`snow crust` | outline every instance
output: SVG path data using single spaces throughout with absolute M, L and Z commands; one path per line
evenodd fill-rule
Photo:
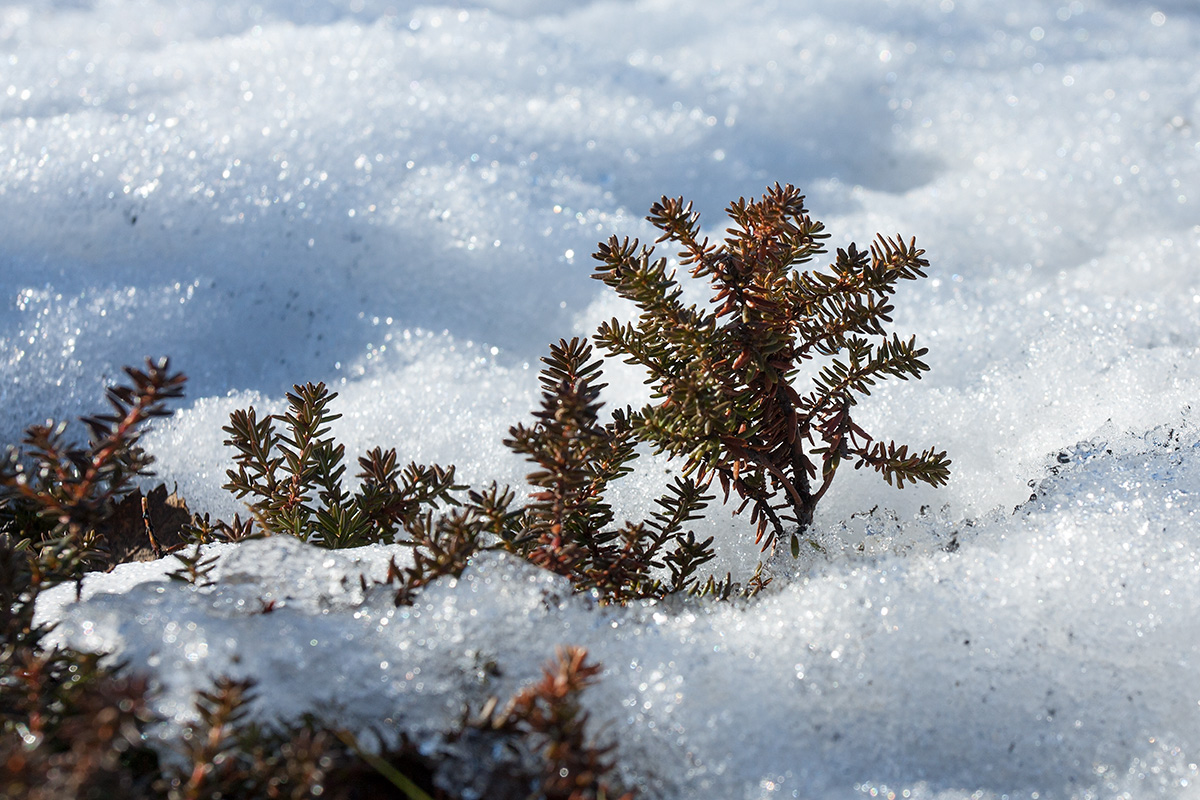
M 387 719 L 430 738 L 468 703 L 515 690 L 562 644 L 585 644 L 607 672 L 587 697 L 594 720 L 618 742 L 627 777 L 654 797 L 1005 797 L 1192 796 L 1200 753 L 1196 504 L 1200 448 L 1191 409 L 1200 388 L 1200 13 L 1191 2 L 918 0 L 798 2 L 484 0 L 444 5 L 406 1 L 17 0 L 0 5 L 0 429 L 10 442 L 31 422 L 92 412 L 120 366 L 165 353 L 191 377 L 186 407 L 146 439 L 162 477 L 200 510 L 226 517 L 241 509 L 221 487 L 229 457 L 220 428 L 235 407 L 279 408 L 291 383 L 322 380 L 339 390 L 337 433 L 351 455 L 380 444 L 418 461 L 456 464 L 466 481 L 520 483 L 526 468 L 499 441 L 535 405 L 537 361 L 548 343 L 629 312 L 589 279 L 589 252 L 612 233 L 654 238 L 641 215 L 660 194 L 689 196 L 718 236 L 724 203 L 777 180 L 800 185 L 837 246 L 882 232 L 916 236 L 932 263 L 929 277 L 897 295 L 896 328 L 930 348 L 927 378 L 873 392 L 857 420 L 878 436 L 950 451 L 955 475 L 946 489 L 893 491 L 868 474 L 844 474 L 818 513 L 821 554 L 771 562 L 772 590 L 748 606 L 652 606 L 603 610 L 510 558 L 482 556 L 460 580 L 437 583 L 408 611 L 358 581 L 381 576 L 393 549 L 324 554 L 279 538 L 220 550 L 219 586 L 198 591 L 165 580 L 172 560 L 87 577 L 81 604 L 64 588 L 41 611 L 72 645 L 106 650 L 156 674 L 167 738 L 189 712 L 191 693 L 219 673 L 258 677 L 263 718 L 318 709 L 364 729 Z M 719 537 L 721 570 L 745 577 L 760 557 L 740 520 L 715 507 L 696 532 Z M 618 497 L 621 515 L 641 518 L 672 465 L 648 459 Z M 608 370 L 611 406 L 644 398 L 639 376 L 617 364 Z

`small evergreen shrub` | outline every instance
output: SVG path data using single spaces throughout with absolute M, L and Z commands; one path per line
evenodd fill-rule
M 255 408 L 234 411 L 224 431 L 230 435 L 225 444 L 234 447 L 236 470 L 227 470 L 229 482 L 224 486 L 238 498 L 250 497 L 249 509 L 268 533 L 286 533 L 313 544 L 331 548 L 355 547 L 375 542 L 391 542 L 400 528 L 412 525 L 425 508 L 437 508 L 440 503 L 456 505 L 452 492 L 463 487 L 454 484 L 454 468 L 411 464 L 401 470 L 394 448 L 385 452 L 378 448 L 359 458 L 361 488 L 352 495 L 343 488 L 344 447 L 328 437 L 331 423 L 342 416 L 329 412 L 329 403 L 338 396 L 320 383 L 294 387 L 287 397 L 289 408 L 284 414 L 258 418 Z
M 711 287 L 710 306 L 685 305 L 676 272 L 637 241 L 612 237 L 597 248 L 595 276 L 642 312 L 634 323 L 612 320 L 599 326 L 595 341 L 611 355 L 646 369 L 654 400 L 640 410 L 620 409 L 601 422 L 601 365 L 584 339 L 561 340 L 543 360 L 541 404 L 532 423 L 513 426 L 505 444 L 537 466 L 526 478 L 535 490 L 522 508 L 510 510 L 514 495 L 493 485 L 486 496 L 475 492 L 465 504 L 456 495 L 453 467 L 397 466 L 395 450 L 360 457 L 362 488 L 352 496 L 342 488 L 344 449 L 327 437 L 332 395 L 322 384 L 295 387 L 287 413 L 259 420 L 254 409 L 234 412 L 226 430 L 237 453 L 228 488 L 239 497 L 252 496 L 251 510 L 267 530 L 334 547 L 392 540 L 401 529 L 412 535 L 417 564 L 401 576 L 413 588 L 440 574 L 460 572 L 471 552 L 498 545 L 573 580 L 575 586 L 613 603 L 680 592 L 728 596 L 733 583 L 699 578 L 698 569 L 713 558 L 712 540 L 699 541 L 687 527 L 714 497 L 705 493 L 715 476 L 725 496 L 738 495 L 765 550 L 787 535 L 794 556 L 842 462 L 873 469 L 900 488 L 917 480 L 938 487 L 950 478 L 947 453 L 877 440 L 853 420 L 853 408 L 880 380 L 918 378 L 929 368 L 921 359 L 927 350 L 888 331 L 897 283 L 924 277 L 928 263 L 914 242 L 879 236 L 869 249 L 841 248 L 827 270 L 799 269 L 823 253 L 824 226 L 809 215 L 796 188 L 777 184 L 756 201 L 737 200 L 726 209 L 734 225 L 720 245 L 703 238 L 690 202 L 662 197 L 647 219 L 679 248 L 680 264 Z M 640 442 L 684 461 L 682 475 L 666 488 L 651 519 L 617 526 L 604 492 L 629 472 Z M 794 384 L 807 367 L 813 385 L 804 395 Z M 463 507 L 452 515 L 432 516 L 439 504 Z M 759 573 L 748 583 L 751 593 L 764 583 Z M 410 601 L 411 589 L 400 589 L 397 599 Z
M 151 684 L 133 665 L 101 666 L 102 656 L 45 644 L 52 627 L 33 623 L 40 592 L 62 582 L 81 582 L 87 568 L 113 566 L 115 553 L 132 558 L 135 550 L 126 540 L 111 548 L 116 526 L 109 524 L 134 497 L 147 546 L 159 552 L 147 500 L 131 484 L 154 460 L 137 445 L 149 421 L 168 415 L 167 401 L 182 397 L 183 375 L 170 372 L 166 360 L 126 371 L 133 385 L 112 387 L 106 393 L 114 412 L 84 419 L 93 436 L 87 446 L 66 441 L 65 424 L 30 427 L 21 445 L 8 448 L 0 479 L 0 797 L 52 800 L 165 798 L 169 800 L 366 797 L 451 800 L 460 796 L 443 776 L 459 774 L 466 765 L 443 763 L 447 756 L 424 753 L 401 736 L 399 744 L 378 754 L 364 752 L 350 734 L 305 720 L 268 729 L 248 719 L 254 683 L 219 677 L 195 698 L 197 717 L 178 744 L 179 763 L 164 763 L 148 744 L 151 725 L 161 721 L 150 709 Z M 468 493 L 469 507 L 433 519 L 431 509 L 443 501 L 452 505 L 453 469 L 396 466 L 395 454 L 375 450 L 360 460 L 365 486 L 352 496 L 341 490 L 341 450 L 326 439 L 330 394 L 319 384 L 297 389 L 290 415 L 281 415 L 291 436 L 275 437 L 270 420 L 258 422 L 251 411 L 234 417 L 257 435 L 257 451 L 247 443 L 231 482 L 259 498 L 252 510 L 264 527 L 314 520 L 317 544 L 346 547 L 356 537 L 381 539 L 402 528 L 419 551 L 415 566 L 396 571 L 402 583 L 396 601 L 405 602 L 437 575 L 461 572 L 482 531 L 498 535 L 519 513 L 507 511 L 514 495 L 496 490 Z M 487 715 L 446 734 L 453 739 L 485 734 L 489 746 L 519 756 L 502 761 L 485 779 L 505 796 L 573 800 L 612 797 L 605 776 L 611 769 L 610 748 L 595 746 L 585 735 L 586 717 L 577 700 L 599 671 L 578 649 L 561 652 L 542 681 L 520 692 L 499 716 L 491 703 Z M 201 542 L 237 541 L 256 534 L 251 523 L 226 523 L 195 516 L 184 533 L 197 547 L 173 549 L 179 565 L 169 576 L 201 589 L 208 584 L 213 558 L 201 555 Z M 305 507 L 314 474 L 321 490 L 311 496 L 324 505 Z
M 737 200 L 726 209 L 734 225 L 719 246 L 702 237 L 692 204 L 664 197 L 652 207 L 648 220 L 663 233 L 658 239 L 678 245 L 680 264 L 711 287 L 711 309 L 684 304 L 676 273 L 663 257 L 652 261 L 653 248 L 613 236 L 593 255 L 600 263 L 594 275 L 642 311 L 636 323 L 606 322 L 597 330 L 597 343 L 612 355 L 646 368 L 656 401 L 629 418 L 634 434 L 658 450 L 685 459 L 684 472 L 705 483 L 716 475 L 727 499 L 732 489 L 750 509 L 764 550 L 790 531 L 793 555 L 843 460 L 879 471 L 889 484 L 921 481 L 937 486 L 948 481 L 950 462 L 944 451 L 909 452 L 908 447 L 876 440 L 852 420 L 853 407 L 879 380 L 919 378 L 929 367 L 919 359 L 928 351 L 887 332 L 897 282 L 924 277 L 928 263 L 913 242 L 879 236 L 866 253 L 853 245 L 841 250 L 827 272 L 797 269 L 823 253 L 824 225 L 811 219 L 796 188 L 777 184 L 757 201 Z M 805 394 L 793 384 L 800 373 L 822 359 L 829 362 L 812 376 L 812 390 Z
M 609 785 L 605 777 L 615 766 L 609 759 L 616 745 L 596 746 L 587 737 L 588 714 L 580 707 L 580 695 L 595 682 L 602 670 L 598 665 L 587 663 L 587 651 L 576 646 L 558 649 L 554 659 L 544 667 L 541 679 L 518 692 L 502 710 L 494 700 L 468 725 L 482 731 L 499 732 L 526 744 L 533 752 L 517 752 L 512 760 L 514 765 L 505 771 L 504 780 L 510 784 L 515 776 L 519 782 L 506 792 L 493 787 L 478 796 L 527 796 L 558 800 L 632 800 L 634 792 L 623 793 Z
M 29 427 L 20 446 L 10 446 L 0 466 L 0 534 L 7 534 L 24 547 L 38 550 L 44 558 L 56 559 L 51 575 L 56 578 L 79 575 L 88 566 L 112 566 L 104 523 L 113 516 L 120 501 L 132 490 L 135 477 L 146 474 L 153 458 L 138 445 L 147 423 L 170 414 L 166 403 L 182 397 L 186 376 L 170 372 L 167 359 L 155 363 L 147 359 L 145 370 L 125 368 L 132 385 L 111 386 L 105 394 L 112 411 L 82 419 L 91 436 L 86 446 L 66 441 L 66 425 L 49 423 Z
M 157 770 L 157 757 L 146 745 L 141 733 L 153 719 L 144 700 L 148 684 L 142 677 L 99 666 L 100 656 L 44 644 L 50 627 L 33 623 L 39 593 L 61 582 L 81 581 L 87 568 L 111 564 L 107 523 L 130 490 L 134 476 L 146 474 L 152 458 L 137 445 L 148 421 L 167 415 L 166 402 L 182 396 L 183 375 L 170 373 L 166 360 L 147 363 L 146 370 L 126 369 L 132 385 L 111 387 L 106 394 L 112 412 L 83 419 L 92 436 L 87 446 L 66 441 L 66 425 L 36 425 L 29 428 L 21 445 L 9 448 L 0 470 L 0 720 L 0 794 L 34 799 L 145 796 Z
M 381 753 L 365 753 L 351 734 L 305 720 L 268 729 L 247 720 L 254 684 L 220 677 L 195 699 L 198 718 L 178 746 L 181 763 L 164 765 L 146 743 L 149 683 L 132 668 L 101 668 L 99 656 L 44 645 L 48 627 L 33 625 L 34 607 L 41 590 L 147 552 L 177 559 L 171 578 L 203 591 L 214 566 L 200 545 L 282 533 L 329 549 L 392 542 L 414 548 L 410 565 L 391 563 L 385 582 L 397 605 L 413 603 L 423 587 L 444 575 L 459 575 L 479 550 L 502 549 L 569 578 L 575 588 L 610 604 L 677 594 L 727 598 L 754 594 L 769 582 L 759 570 L 743 586 L 700 571 L 713 558 L 712 539 L 699 540 L 690 526 L 713 499 L 712 483 L 741 500 L 764 550 L 788 536 L 794 556 L 842 462 L 877 470 L 888 483 L 946 483 L 951 463 L 944 452 L 876 440 L 852 420 L 853 407 L 880 380 L 921 378 L 925 349 L 888 331 L 897 284 L 924 276 L 928 264 L 914 242 L 878 237 L 867 251 L 840 248 L 827 270 L 800 269 L 822 253 L 823 226 L 809 217 L 798 191 L 777 184 L 757 201 L 738 200 L 727 208 L 733 225 L 720 245 L 703 238 L 692 205 L 664 196 L 647 217 L 678 250 L 680 264 L 711 290 L 708 306 L 685 305 L 675 271 L 649 247 L 615 236 L 599 246 L 594 276 L 638 307 L 637 321 L 602 323 L 594 340 L 605 352 L 646 369 L 653 402 L 602 416 L 602 366 L 587 339 L 560 340 L 542 360 L 540 403 L 531 421 L 511 426 L 505 444 L 533 464 L 528 501 L 496 483 L 477 490 L 456 483 L 454 467 L 401 463 L 395 450 L 373 449 L 358 459 L 357 488 L 347 487 L 344 447 L 330 437 L 333 394 L 321 383 L 296 386 L 284 413 L 260 418 L 254 408 L 235 411 L 224 430 L 235 453 L 225 489 L 248 502 L 250 519 L 213 522 L 205 515 L 156 533 L 155 513 L 187 518 L 186 503 L 169 503 L 164 487 L 142 498 L 132 484 L 153 462 L 138 444 L 147 423 L 168 414 L 167 402 L 181 397 L 185 379 L 162 361 L 126 371 L 132 383 L 107 390 L 110 412 L 83 419 L 92 437 L 86 446 L 67 442 L 64 426 L 32 426 L 0 467 L 0 794 L 33 798 L 104 797 L 216 798 L 397 797 L 421 800 L 479 794 L 446 777 L 462 770 L 455 757 L 491 754 L 482 796 L 584 800 L 633 796 L 609 785 L 616 751 L 591 741 L 579 697 L 601 672 L 579 648 L 561 649 L 540 680 L 517 693 L 501 710 L 496 698 L 447 736 L 460 756 L 417 748 L 405 739 Z M 682 474 L 667 485 L 648 520 L 619 522 L 605 494 L 629 474 L 641 445 L 683 460 Z M 812 386 L 796 387 L 803 373 Z
M 629 413 L 618 410 L 608 423 L 600 423 L 600 362 L 591 359 L 592 347 L 578 338 L 552 345 L 541 375 L 543 397 L 533 425 L 514 425 L 505 444 L 539 467 L 526 478 L 536 488 L 522 514 L 516 534 L 506 538 L 508 548 L 540 566 L 570 577 L 579 590 L 592 590 L 608 601 L 617 602 L 699 589 L 696 570 L 714 557 L 711 538 L 701 542 L 686 527 L 712 499 L 691 479 L 677 479 L 657 502 L 659 509 L 646 521 L 613 527 L 614 513 L 604 497 L 608 485 L 630 473 L 630 462 L 636 457 L 634 431 Z
M 592 591 L 609 603 L 686 591 L 729 596 L 735 586 L 709 578 L 703 584 L 696 570 L 713 557 L 711 538 L 701 542 L 686 527 L 711 499 L 691 479 L 678 479 L 658 501 L 659 509 L 647 521 L 616 526 L 604 493 L 610 484 L 629 473 L 636 443 L 626 415 L 619 410 L 609 423 L 599 421 L 600 362 L 592 359 L 590 344 L 577 339 L 552 345 L 540 378 L 544 394 L 533 425 L 515 425 L 505 443 L 539 467 L 527 477 L 535 490 L 526 505 L 513 509 L 514 491 L 494 484 L 479 492 L 454 483 L 454 468 L 411 464 L 400 470 L 395 450 L 375 449 L 359 459 L 361 486 L 352 494 L 344 486 L 344 447 L 330 438 L 330 402 L 337 397 L 322 384 L 298 386 L 288 396 L 288 412 L 259 418 L 254 408 L 235 411 L 225 429 L 236 455 L 226 488 L 240 498 L 251 497 L 250 510 L 263 533 L 291 535 L 325 547 L 347 547 L 375 543 L 398 543 L 413 546 L 413 565 L 392 567 L 385 583 L 395 587 L 396 604 L 410 604 L 419 588 L 444 574 L 460 575 L 470 556 L 482 549 L 505 549 L 571 579 L 579 591 Z M 187 557 L 179 556 L 184 566 L 178 577 L 193 580 L 198 576 Z
M 286 413 L 259 418 L 254 408 L 234 411 L 224 431 L 231 437 L 224 442 L 235 449 L 235 469 L 228 470 L 226 488 L 239 498 L 252 497 L 249 507 L 253 517 L 240 535 L 252 536 L 255 522 L 264 534 L 289 534 L 311 544 L 332 548 L 355 547 L 373 543 L 402 543 L 414 547 L 414 564 L 403 568 L 392 564 L 386 585 L 395 585 L 396 604 L 410 604 L 419 588 L 445 574 L 460 575 L 471 555 L 488 545 L 481 537 L 490 533 L 494 539 L 506 531 L 514 515 L 508 511 L 513 495 L 494 486 L 483 492 L 470 492 L 463 503 L 459 496 L 466 487 L 455 483 L 454 468 L 412 463 L 401 469 L 395 450 L 376 448 L 358 459 L 360 487 L 352 493 L 345 488 L 344 446 L 329 437 L 330 424 L 341 416 L 331 412 L 328 404 L 338 396 L 322 384 L 309 383 L 289 393 Z M 444 506 L 453 510 L 435 516 L 434 512 Z

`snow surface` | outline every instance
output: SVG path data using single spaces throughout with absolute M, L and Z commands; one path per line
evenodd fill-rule
M 536 365 L 547 343 L 627 312 L 587 275 L 594 244 L 612 233 L 654 238 L 642 215 L 659 194 L 687 195 L 719 234 L 724 203 L 780 180 L 801 186 L 838 245 L 882 232 L 916 236 L 932 262 L 929 280 L 902 287 L 895 324 L 930 348 L 926 380 L 881 388 L 860 409 L 860 423 L 880 436 L 949 450 L 955 474 L 948 488 L 895 491 L 865 473 L 841 477 L 817 516 L 827 558 L 775 562 L 772 590 L 751 604 L 595 608 L 552 578 L 498 555 L 479 559 L 462 579 L 432 585 L 410 611 L 361 590 L 357 575 L 383 570 L 387 549 L 324 554 L 281 539 L 221 550 L 221 585 L 198 592 L 163 580 L 171 559 L 87 578 L 82 604 L 63 592 L 41 609 L 72 645 L 107 649 L 158 676 L 165 737 L 187 717 L 190 693 L 218 673 L 260 677 L 263 718 L 321 708 L 340 724 L 375 728 L 389 720 L 427 736 L 488 694 L 505 695 L 533 676 L 558 644 L 584 644 L 607 671 L 586 699 L 602 734 L 618 741 L 625 776 L 649 797 L 1191 797 L 1200 778 L 1200 530 L 1200 426 L 1191 418 L 1200 378 L 1200 10 L 1193 1 L 865 0 L 818 2 L 484 0 L 441 6 L 396 0 L 5 0 L 0 7 L 0 433 L 11 442 L 29 422 L 90 412 L 121 366 L 166 353 L 191 377 L 186 407 L 147 438 L 161 475 L 198 509 L 229 517 L 239 505 L 220 488 L 229 459 L 220 429 L 234 407 L 278 408 L 290 383 L 323 380 L 340 391 L 338 434 L 351 454 L 381 444 L 422 462 L 455 463 L 466 480 L 519 483 L 527 468 L 499 442 L 536 402 Z M 759 559 L 741 521 L 716 508 L 700 527 L 721 539 L 720 568 L 744 577 Z M 643 514 L 669 466 L 649 461 L 620 496 L 624 515 Z M 638 375 L 613 367 L 609 403 L 638 402 Z

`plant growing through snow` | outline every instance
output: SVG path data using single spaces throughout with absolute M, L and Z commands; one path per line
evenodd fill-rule
M 747 504 L 764 550 L 790 531 L 793 556 L 843 461 L 878 471 L 890 485 L 921 481 L 936 486 L 948 481 L 950 462 L 944 451 L 910 452 L 908 447 L 877 440 L 852 420 L 853 407 L 879 380 L 918 378 L 929 367 L 919 359 L 928 351 L 885 330 L 893 308 L 890 299 L 899 281 L 924 277 L 928 263 L 914 243 L 879 236 L 865 253 L 852 244 L 839 251 L 828 271 L 797 269 L 823 253 L 824 225 L 810 218 L 797 189 L 777 184 L 757 201 L 737 200 L 726 209 L 733 223 L 721 245 L 702 237 L 691 203 L 665 197 L 653 206 L 647 219 L 663 233 L 657 240 L 677 244 L 680 264 L 711 287 L 712 309 L 683 304 L 677 275 L 664 258 L 652 259 L 654 248 L 614 236 L 599 246 L 594 276 L 641 309 L 636 323 L 603 322 L 595 338 L 608 353 L 645 368 L 655 401 L 628 418 L 633 434 L 659 451 L 685 459 L 684 473 L 705 484 L 716 476 L 728 498 L 731 489 Z M 802 395 L 795 382 L 805 367 L 814 372 L 811 390 Z

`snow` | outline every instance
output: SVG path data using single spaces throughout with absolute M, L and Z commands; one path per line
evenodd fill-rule
M 891 490 L 870 474 L 844 473 L 817 514 L 826 557 L 772 561 L 773 587 L 749 605 L 662 604 L 603 610 L 518 561 L 482 556 L 461 579 L 431 585 L 411 610 L 393 608 L 385 592 L 363 592 L 357 575 L 381 577 L 391 549 L 326 553 L 278 539 L 219 550 L 220 584 L 199 591 L 164 580 L 172 559 L 87 577 L 82 603 L 64 590 L 40 610 L 72 645 L 113 651 L 159 680 L 164 738 L 189 714 L 189 694 L 219 673 L 259 677 L 263 718 L 323 708 L 340 724 L 367 729 L 392 719 L 427 737 L 490 694 L 505 696 L 534 675 L 558 644 L 584 644 L 606 673 L 584 697 L 601 734 L 618 740 L 625 777 L 653 797 L 1191 797 L 1200 769 L 1197 494 L 1200 490 L 1200 433 L 1190 411 L 1200 389 L 1200 12 L 1192 2 L 916 0 L 806 2 L 497 0 L 438 5 L 407 1 L 15 0 L 0 8 L 0 431 L 9 442 L 30 422 L 91 412 L 122 365 L 165 354 L 191 377 L 185 407 L 146 438 L 160 475 L 200 510 L 227 517 L 241 508 L 221 487 L 229 458 L 220 429 L 234 408 L 278 409 L 291 383 L 323 380 L 339 391 L 337 434 L 351 455 L 380 444 L 418 461 L 456 464 L 465 480 L 519 483 L 527 468 L 500 441 L 536 403 L 536 366 L 547 344 L 628 312 L 589 277 L 589 253 L 612 233 L 654 238 L 642 215 L 660 194 L 688 196 L 718 234 L 724 203 L 778 181 L 800 185 L 837 246 L 882 232 L 916 236 L 931 261 L 930 279 L 901 288 L 894 325 L 930 349 L 925 380 L 880 388 L 861 407 L 859 423 L 882 438 L 947 449 L 955 465 L 949 487 Z M 741 520 L 716 507 L 699 528 L 721 542 L 720 569 L 745 578 L 759 558 Z M 619 497 L 622 515 L 639 518 L 659 490 L 665 463 L 647 461 Z M 608 370 L 610 406 L 644 397 L 638 375 L 616 364 Z

